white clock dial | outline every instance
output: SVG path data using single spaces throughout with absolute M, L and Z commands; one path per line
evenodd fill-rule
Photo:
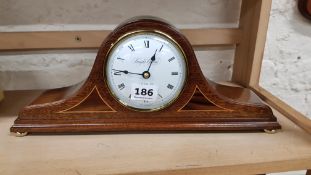
M 187 67 L 184 55 L 180 48 L 169 38 L 161 34 L 153 32 L 140 32 L 128 35 L 120 40 L 110 51 L 105 69 L 107 83 L 110 90 L 114 97 L 125 106 L 139 110 L 158 110 L 168 106 L 170 104 L 178 97 L 184 86 L 187 74 Z

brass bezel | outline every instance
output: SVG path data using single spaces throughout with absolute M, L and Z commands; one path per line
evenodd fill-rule
M 140 112 L 151 112 L 158 111 L 164 109 L 168 107 L 176 101 L 180 96 L 184 90 L 186 84 L 188 80 L 189 72 L 189 70 L 187 58 L 185 53 L 181 46 L 169 35 L 161 31 L 155 30 L 137 30 L 130 32 L 126 33 L 120 37 L 113 43 L 112 43 L 105 56 L 106 58 L 105 64 L 103 70 L 104 77 L 105 83 L 108 88 L 108 90 L 112 97 L 119 103 L 123 106 L 129 109 Z M 171 42 L 177 46 L 177 47 L 181 52 L 186 65 L 186 75 L 184 83 L 182 88 L 179 92 L 177 96 L 168 103 L 157 108 L 150 109 L 146 109 L 136 108 L 131 106 L 119 99 L 111 89 L 107 81 L 107 76 L 106 69 L 110 53 L 117 44 L 121 41 L 133 35 L 137 35 L 141 33 L 152 33 L 158 35 L 164 36 L 164 38 L 168 38 Z

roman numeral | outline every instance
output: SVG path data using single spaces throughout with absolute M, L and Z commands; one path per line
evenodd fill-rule
M 176 57 L 173 57 L 167 60 L 170 62 L 173 61 L 175 58 Z
M 168 83 L 167 88 L 172 89 L 174 88 L 174 86 L 170 84 L 169 85 Z
M 118 85 L 118 88 L 121 90 L 125 88 L 125 87 L 124 83 L 122 83 Z
M 178 75 L 178 72 L 171 72 L 171 75 Z
M 119 72 L 114 72 L 114 75 L 121 75 L 121 73 Z
M 135 50 L 132 44 L 131 43 L 128 47 L 131 51 L 135 51 Z
M 145 47 L 148 48 L 149 48 L 149 42 L 150 41 L 146 40 L 144 42 Z
M 131 98 L 131 94 L 130 94 L 128 98 Z
M 125 60 L 125 59 L 118 57 L 116 58 L 120 60 Z

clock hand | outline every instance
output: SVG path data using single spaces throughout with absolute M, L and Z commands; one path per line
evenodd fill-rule
M 116 72 L 114 73 L 118 73 L 117 74 L 121 72 L 125 74 L 129 74 L 142 75 L 142 73 L 136 73 L 130 72 L 126 70 L 121 70 L 113 69 L 112 70 Z
M 151 57 L 151 61 L 149 66 L 146 72 L 149 72 L 150 68 L 152 64 L 155 60 L 155 57 L 157 50 L 156 48 L 154 55 Z

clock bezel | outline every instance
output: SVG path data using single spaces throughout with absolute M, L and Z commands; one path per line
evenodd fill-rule
M 177 41 L 175 40 L 168 34 L 158 30 L 138 30 L 134 31 L 128 32 L 120 36 L 116 41 L 111 44 L 109 49 L 108 50 L 106 55 L 106 59 L 105 63 L 103 67 L 103 75 L 108 91 L 113 98 L 120 104 L 125 107 L 134 111 L 143 112 L 150 112 L 159 111 L 164 109 L 172 105 L 180 96 L 184 90 L 186 86 L 188 79 L 189 70 L 188 63 L 186 55 L 184 51 Z M 167 103 L 165 105 L 161 105 L 160 107 L 148 109 L 145 109 L 134 107 L 121 100 L 113 91 L 111 87 L 108 82 L 107 75 L 108 77 L 106 70 L 108 64 L 108 60 L 114 49 L 119 43 L 134 35 L 146 34 L 147 33 L 161 36 L 165 39 L 170 40 L 169 42 L 173 44 L 180 52 L 185 63 L 185 79 L 182 85 L 182 87 L 180 91 L 174 93 L 178 93 L 178 95 L 172 99 Z

